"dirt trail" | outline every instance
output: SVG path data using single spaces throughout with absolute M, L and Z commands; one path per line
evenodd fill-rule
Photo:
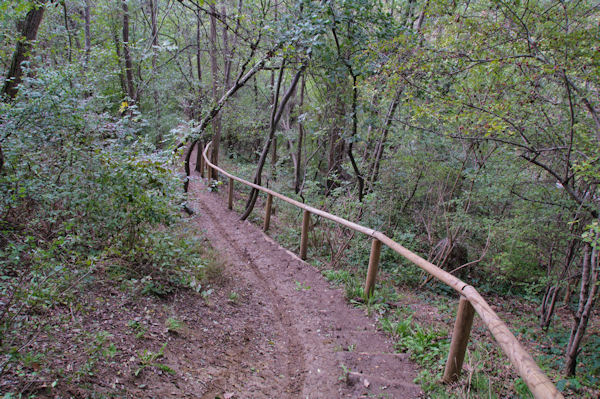
M 245 320 L 252 319 L 256 325 L 248 325 L 247 329 L 257 329 L 247 338 L 255 348 L 266 346 L 265 350 L 245 350 L 246 345 L 237 345 L 230 354 L 237 364 L 261 364 L 259 371 L 241 370 L 239 366 L 224 371 L 227 384 L 212 384 L 215 395 L 236 387 L 235 398 L 315 398 L 370 397 L 409 398 L 418 397 L 421 391 L 413 382 L 417 372 L 405 354 L 395 354 L 392 344 L 361 311 L 348 305 L 341 290 L 332 288 L 317 270 L 280 246 L 249 222 L 241 222 L 237 214 L 226 209 L 225 203 L 221 197 L 209 191 L 198 179 L 194 179 L 190 193 L 191 205 L 197 212 L 194 221 L 209 240 L 212 246 L 222 254 L 229 264 L 229 272 L 233 281 L 247 292 L 246 300 L 257 306 L 246 306 L 245 311 L 257 313 L 244 315 Z

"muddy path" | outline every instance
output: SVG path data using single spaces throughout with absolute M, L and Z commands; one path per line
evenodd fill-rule
M 257 335 L 248 340 L 267 340 L 268 354 L 244 351 L 242 345 L 237 356 L 239 363 L 252 363 L 252 357 L 260 358 L 264 377 L 258 387 L 255 380 L 246 378 L 256 373 L 240 372 L 239 367 L 233 367 L 224 378 L 245 390 L 235 392 L 235 397 L 246 398 L 262 397 L 269 398 L 316 398 L 369 397 L 410 398 L 419 396 L 421 390 L 412 382 L 416 376 L 415 366 L 411 364 L 406 355 L 394 353 L 393 345 L 385 335 L 378 331 L 372 320 L 365 316 L 364 311 L 348 305 L 341 290 L 330 286 L 316 269 L 280 246 L 253 224 L 239 220 L 239 215 L 227 209 L 222 197 L 209 191 L 197 175 L 191 186 L 189 204 L 197 211 L 192 221 L 228 263 L 228 271 L 233 281 L 250 293 L 246 299 L 256 307 L 248 307 L 245 311 L 256 312 L 252 317 L 258 330 L 270 332 L 268 337 Z M 226 387 L 213 384 L 213 393 L 228 391 Z
M 50 309 L 54 326 L 40 331 L 36 341 L 31 343 L 30 353 L 39 353 L 46 366 L 32 363 L 30 371 L 41 370 L 35 381 L 20 380 L 16 373 L 6 374 L 0 381 L 0 393 L 16 391 L 40 398 L 189 398 L 212 399 L 306 398 L 313 399 L 351 398 L 415 398 L 422 394 L 413 381 L 417 373 L 405 354 L 395 354 L 393 344 L 360 309 L 351 307 L 346 301 L 342 290 L 329 285 L 317 270 L 277 244 L 252 223 L 239 221 L 239 215 L 227 209 L 223 194 L 211 193 L 202 180 L 195 176 L 192 182 L 188 205 L 197 211 L 177 231 L 179 237 L 198 236 L 197 245 L 205 246 L 206 277 L 196 289 L 177 287 L 169 293 L 158 294 L 144 293 L 143 274 L 134 274 L 115 259 L 109 259 L 98 266 L 79 292 L 76 306 L 57 305 Z

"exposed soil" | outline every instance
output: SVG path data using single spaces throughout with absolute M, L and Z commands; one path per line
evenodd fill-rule
M 213 194 L 197 176 L 192 180 L 189 206 L 197 212 L 188 221 L 185 234 L 197 234 L 219 253 L 219 271 L 204 282 L 200 293 L 180 288 L 162 298 L 140 293 L 140 283 L 115 275 L 115 265 L 106 262 L 90 275 L 73 305 L 55 304 L 45 316 L 50 322 L 31 335 L 24 333 L 23 348 L 32 356 L 22 369 L 5 369 L 0 379 L 0 396 L 8 392 L 20 392 L 25 397 L 56 398 L 359 398 L 411 398 L 425 396 L 414 382 L 417 367 L 408 360 L 408 355 L 395 353 L 393 344 L 363 311 L 348 304 L 341 289 L 330 286 L 316 269 L 276 243 L 257 226 L 239 219 L 239 214 L 227 210 L 224 195 Z M 407 292 L 398 304 L 414 310 L 414 320 L 424 325 L 452 326 L 452 317 Z M 504 319 L 511 320 L 523 313 L 535 313 L 535 306 L 498 297 L 490 300 Z M 474 335 L 491 342 L 480 320 L 476 318 L 473 331 Z M 508 381 L 516 378 L 509 365 L 504 362 L 497 364 Z M 533 354 L 538 342 L 526 335 L 517 334 Z M 564 308 L 556 314 L 567 325 L 569 316 Z M 591 323 L 589 334 L 597 334 L 597 315 Z M 465 365 L 470 373 L 476 366 Z
M 55 305 L 45 317 L 53 322 L 41 328 L 26 345 L 33 358 L 20 370 L 6 370 L 0 381 L 0 393 L 19 392 L 26 397 L 55 398 L 353 398 L 367 397 L 388 398 L 412 398 L 421 395 L 421 389 L 412 382 L 416 376 L 416 368 L 408 359 L 408 355 L 395 353 L 391 342 L 362 311 L 347 304 L 342 291 L 329 285 L 317 270 L 277 244 L 250 222 L 239 222 L 239 215 L 227 209 L 221 197 L 211 192 L 196 178 L 191 187 L 191 207 L 197 211 L 189 220 L 186 234 L 200 234 L 220 254 L 222 271 L 204 283 L 201 293 L 181 288 L 161 298 L 139 292 L 140 284 L 127 278 L 115 276 L 115 266 L 108 263 L 98 267 L 85 284 L 73 306 Z
M 415 366 L 408 361 L 407 355 L 394 353 L 392 344 L 361 311 L 348 305 L 341 290 L 332 288 L 317 270 L 277 244 L 250 222 L 239 222 L 239 215 L 226 209 L 221 198 L 211 193 L 202 185 L 194 183 L 191 193 L 195 199 L 191 204 L 199 213 L 193 220 L 217 250 L 226 257 L 233 284 L 240 286 L 246 292 L 243 320 L 231 319 L 234 326 L 244 323 L 246 328 L 252 332 L 247 338 L 247 343 L 228 350 L 237 365 L 224 370 L 221 380 L 214 380 L 208 385 L 211 394 L 235 393 L 236 397 L 309 398 L 369 397 L 410 398 L 420 395 L 420 389 L 412 382 L 416 375 Z M 252 372 L 247 365 L 256 364 Z M 223 341 L 216 347 L 228 345 Z

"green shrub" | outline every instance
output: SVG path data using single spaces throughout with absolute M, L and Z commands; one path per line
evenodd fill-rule
M 181 237 L 174 230 L 181 218 L 181 205 L 184 201 L 180 178 L 170 166 L 175 155 L 172 150 L 157 151 L 142 133 L 146 123 L 136 111 L 116 118 L 97 109 L 111 109 L 102 97 L 89 96 L 90 88 L 77 84 L 69 68 L 50 71 L 41 68 L 26 79 L 15 102 L 0 102 L 0 139 L 5 162 L 0 178 L 0 297 L 8 299 L 0 316 L 0 355 L 8 360 L 3 365 L 3 372 L 18 372 L 23 356 L 16 348 L 24 347 L 21 343 L 36 339 L 35 333 L 55 322 L 49 309 L 59 304 L 69 306 L 85 299 L 74 294 L 81 291 L 97 277 L 98 268 L 108 270 L 107 276 L 138 292 L 164 296 L 180 285 L 199 289 L 204 278 L 207 262 L 202 243 L 197 239 Z M 83 337 L 99 348 L 104 344 L 93 337 Z M 83 373 L 92 372 L 94 361 L 89 361 Z M 103 348 L 110 357 L 115 347 Z

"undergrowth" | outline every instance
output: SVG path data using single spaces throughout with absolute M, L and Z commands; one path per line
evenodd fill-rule
M 0 181 L 0 373 L 4 398 L 34 396 L 41 387 L 51 388 L 62 382 L 85 386 L 99 363 L 110 363 L 116 350 L 110 336 L 100 331 L 88 331 L 82 326 L 76 327 L 79 317 L 97 309 L 97 291 L 103 287 L 116 287 L 130 297 L 149 296 L 165 297 L 178 289 L 192 289 L 201 293 L 208 279 L 218 275 L 220 263 L 206 243 L 182 227 L 180 209 L 184 199 L 178 174 L 168 167 L 175 155 L 171 150 L 159 151 L 139 133 L 145 128 L 145 121 L 134 110 L 118 119 L 96 112 L 102 99 L 79 100 L 87 88 L 68 84 L 70 70 L 48 72 L 40 70 L 21 89 L 19 98 L 14 103 L 0 103 L 0 133 L 5 162 Z M 83 353 L 84 359 L 64 369 L 54 369 L 53 362 L 65 356 L 54 345 L 67 335 L 78 357 Z M 155 363 L 151 359 L 140 364 L 141 369 Z

